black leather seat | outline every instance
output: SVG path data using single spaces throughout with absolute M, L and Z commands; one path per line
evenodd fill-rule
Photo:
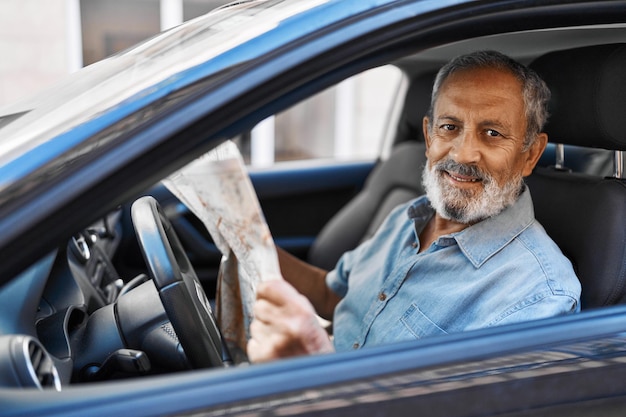
M 582 285 L 582 308 L 590 308 L 614 304 L 626 301 L 626 180 L 538 166 L 527 180 L 534 201 L 536 217 L 573 263 Z M 550 107 L 551 117 L 545 129 L 551 141 L 576 146 L 626 151 L 626 43 L 579 48 L 550 53 L 538 58 L 531 65 L 548 84 L 552 92 Z
M 422 120 L 429 107 L 434 73 L 428 73 L 412 80 L 406 94 L 404 103 L 394 140 L 395 145 L 388 159 L 379 162 L 368 178 L 362 191 L 345 206 L 324 228 L 316 239 L 308 254 L 308 260 L 311 264 L 327 269 L 332 269 L 343 253 L 354 248 L 373 234 L 384 219 L 395 206 L 425 193 L 421 183 L 421 174 L 426 160 L 422 124 Z
M 395 146 L 391 156 L 384 162 L 377 165 L 368 178 L 362 191 L 337 213 L 325 226 L 316 239 L 309 252 L 308 262 L 319 267 L 329 270 L 333 268 L 343 253 L 356 247 L 360 243 L 373 235 L 377 228 L 394 207 L 424 193 L 421 183 L 421 173 L 426 160 L 424 142 L 408 141 Z

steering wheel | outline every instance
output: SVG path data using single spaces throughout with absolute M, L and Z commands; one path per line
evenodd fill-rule
M 131 215 L 140 248 L 147 265 L 150 278 L 154 281 L 162 303 L 190 364 L 194 368 L 224 366 L 222 339 L 208 300 L 193 268 L 170 222 L 164 214 L 158 202 L 152 196 L 146 196 L 134 201 L 131 210 Z

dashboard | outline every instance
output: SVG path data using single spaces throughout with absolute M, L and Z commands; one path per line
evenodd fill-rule
M 112 263 L 122 240 L 122 209 L 111 213 L 69 239 L 67 245 L 49 254 L 9 283 L 0 289 L 0 386 L 61 390 L 64 385 L 128 377 L 187 368 L 184 354 L 162 306 L 152 281 L 143 273 L 121 277 Z M 151 352 L 149 358 L 145 348 L 147 344 L 169 356 L 165 361 L 159 360 L 159 354 Z

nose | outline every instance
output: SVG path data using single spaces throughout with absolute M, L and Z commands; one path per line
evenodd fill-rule
M 452 147 L 450 151 L 450 155 L 456 162 L 466 164 L 474 164 L 478 162 L 480 158 L 480 140 L 476 133 L 472 131 L 464 130 L 461 134 L 457 136 L 453 142 Z

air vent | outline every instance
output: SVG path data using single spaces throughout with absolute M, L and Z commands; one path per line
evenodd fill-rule
M 24 335 L 6 335 L 0 337 L 0 386 L 25 387 L 37 388 L 41 390 L 46 389 L 50 389 L 60 391 L 61 387 L 60 377 L 52 357 L 44 348 L 39 341 L 30 336 Z
M 38 387 L 42 389 L 53 389 L 60 390 L 60 383 L 58 374 L 55 365 L 50 356 L 39 343 L 31 339 L 26 341 L 25 342 L 25 349 L 27 349 L 27 357 L 29 361 L 27 364 L 33 380 Z

